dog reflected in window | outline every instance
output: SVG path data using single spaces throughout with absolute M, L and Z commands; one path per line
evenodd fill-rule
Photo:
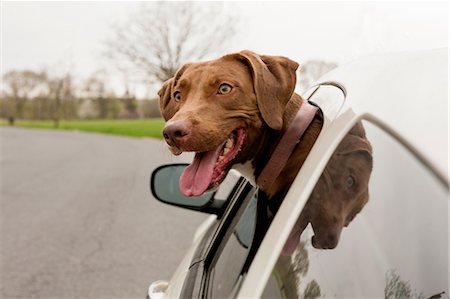
M 314 233 L 311 242 L 313 247 L 317 249 L 334 249 L 338 244 L 343 228 L 348 226 L 369 200 L 369 194 L 368 185 L 373 166 L 372 151 L 371 143 L 367 140 L 362 123 L 358 122 L 341 141 L 324 170 L 283 248 L 282 255 L 292 255 L 298 245 L 301 234 L 310 222 Z

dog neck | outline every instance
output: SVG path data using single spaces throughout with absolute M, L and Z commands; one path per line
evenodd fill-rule
M 260 134 L 253 136 L 250 146 L 251 150 L 246 154 L 242 160 L 232 167 L 239 171 L 253 186 L 257 186 L 257 179 L 265 166 L 269 161 L 282 137 L 292 122 L 304 101 L 298 94 L 293 94 L 285 109 L 283 117 L 283 129 L 280 131 L 275 131 L 264 125 L 256 131 Z M 323 122 L 322 117 L 320 113 L 316 113 L 315 117 L 303 136 L 301 141 L 295 148 L 285 167 L 272 186 L 267 194 L 271 198 L 276 194 L 282 197 L 288 189 L 307 156 L 318 135 Z
M 234 164 L 232 168 L 240 172 L 254 187 L 258 187 L 256 181 L 264 166 L 269 160 L 275 148 L 294 117 L 296 113 L 299 109 L 303 100 L 299 95 L 293 94 L 286 107 L 283 116 L 283 127 L 281 131 L 276 131 L 272 129 L 266 124 L 263 121 L 261 126 L 257 126 L 253 131 L 253 133 L 250 138 L 251 142 L 248 147 L 250 149 L 246 151 L 241 160 Z
M 257 179 L 257 184 L 263 192 L 267 192 L 281 172 L 304 133 L 313 120 L 318 108 L 306 102 L 304 102 L 300 107 L 296 115 L 283 135 L 274 150 L 265 166 Z

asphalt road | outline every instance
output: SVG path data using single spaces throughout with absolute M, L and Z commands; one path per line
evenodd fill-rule
M 177 162 L 181 160 L 171 156 L 162 142 L 150 139 L 136 139 L 87 133 L 9 128 L 0 128 L 1 144 L 0 168 L 1 196 L 1 269 L 0 298 L 84 298 L 144 298 L 150 281 L 161 279 L 169 279 L 190 243 L 195 229 L 206 216 L 202 214 L 165 205 L 152 198 L 148 185 L 150 171 L 162 163 Z

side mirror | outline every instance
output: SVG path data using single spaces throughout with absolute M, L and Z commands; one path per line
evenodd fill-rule
M 223 200 L 215 200 L 214 198 L 215 192 L 209 192 L 197 197 L 187 197 L 182 194 L 179 189 L 179 180 L 182 173 L 188 164 L 167 164 L 159 167 L 154 170 L 151 175 L 150 187 L 152 193 L 155 198 L 162 202 L 188 209 L 215 214 L 221 214 L 223 205 L 225 201 Z

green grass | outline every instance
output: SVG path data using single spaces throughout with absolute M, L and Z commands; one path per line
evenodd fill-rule
M 162 130 L 165 122 L 161 119 L 146 119 L 144 120 L 84 120 L 64 121 L 60 121 L 59 128 L 61 130 L 76 130 L 89 132 L 93 132 L 134 137 L 150 137 L 162 139 Z M 20 120 L 16 122 L 15 126 L 20 127 L 47 129 L 55 129 L 54 122 L 50 120 L 40 121 L 28 121 Z M 0 126 L 6 126 L 7 122 L 4 120 L 0 120 Z

